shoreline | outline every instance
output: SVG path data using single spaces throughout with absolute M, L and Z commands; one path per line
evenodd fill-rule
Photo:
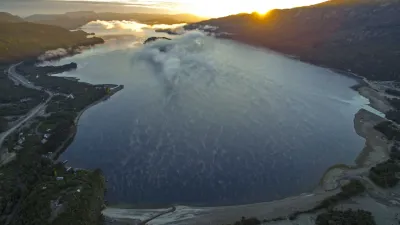
M 361 137 L 365 139 L 365 145 L 355 160 L 355 165 L 336 164 L 326 169 L 319 182 L 314 189 L 309 192 L 294 196 L 290 196 L 279 200 L 241 205 L 235 205 L 212 207 L 192 207 L 179 205 L 177 212 L 171 214 L 178 214 L 181 208 L 191 211 L 202 212 L 197 215 L 192 212 L 190 218 L 185 218 L 182 215 L 171 222 L 171 224 L 181 224 L 179 220 L 185 221 L 181 225 L 200 224 L 209 224 L 205 221 L 212 221 L 217 224 L 229 223 L 238 219 L 242 216 L 249 217 L 256 217 L 273 220 L 279 217 L 276 211 L 273 213 L 265 213 L 272 208 L 277 208 L 273 205 L 278 205 L 282 206 L 279 213 L 282 217 L 288 216 L 298 210 L 293 211 L 293 207 L 299 208 L 309 209 L 316 205 L 321 200 L 321 196 L 327 197 L 332 196 L 338 192 L 342 183 L 341 177 L 346 176 L 357 176 L 361 174 L 365 174 L 371 167 L 385 160 L 389 157 L 388 149 L 390 144 L 381 140 L 383 135 L 372 127 L 378 123 L 387 120 L 374 113 L 362 108 L 354 116 L 354 128 L 356 133 Z M 322 67 L 340 75 L 349 77 L 356 80 L 359 84 L 349 87 L 358 92 L 358 94 L 368 99 L 370 107 L 383 114 L 392 108 L 391 106 L 376 88 L 372 87 L 371 83 L 365 78 L 350 72 L 338 70 L 320 65 L 310 64 L 312 65 Z M 136 207 L 129 208 L 107 207 L 103 212 L 106 217 L 118 220 L 140 221 L 144 215 L 140 215 L 140 211 L 153 209 L 134 208 Z M 153 224 L 170 224 L 167 222 L 159 223 L 160 218 Z M 310 63 L 297 58 L 293 60 L 298 60 L 305 63 Z M 219 211 L 223 211 L 224 216 L 218 215 Z M 158 208 L 157 210 L 167 210 L 167 208 Z M 168 214 L 163 216 L 168 219 Z M 257 213 L 254 211 L 263 211 Z
M 254 216 L 272 220 L 278 217 L 284 217 L 300 211 L 308 210 L 327 197 L 337 194 L 341 185 L 341 177 L 345 173 L 351 173 L 357 175 L 370 169 L 371 165 L 374 165 L 381 161 L 374 156 L 370 156 L 372 152 L 376 152 L 375 145 L 369 140 L 375 136 L 366 135 L 362 130 L 374 128 L 370 125 L 377 123 L 377 119 L 369 116 L 374 113 L 362 109 L 355 115 L 354 122 L 354 127 L 357 134 L 361 137 L 365 139 L 365 145 L 359 156 L 355 160 L 357 166 L 351 166 L 344 164 L 336 164 L 326 169 L 315 189 L 309 192 L 272 201 L 247 204 L 243 205 L 235 205 L 211 207 L 179 206 L 177 211 L 168 212 L 157 218 L 157 220 L 162 220 L 170 214 L 179 214 L 181 210 L 200 212 L 199 216 L 204 218 L 195 218 L 196 222 L 184 220 L 186 225 L 195 224 L 204 224 L 199 221 L 205 222 L 211 219 L 218 223 L 228 223 L 237 220 L 239 216 L 243 216 L 250 217 Z M 367 79 L 353 73 L 329 68 L 322 65 L 317 65 L 283 54 L 284 56 L 306 63 L 326 69 L 343 76 L 347 76 L 359 82 L 351 88 L 370 101 L 369 105 L 378 111 L 384 113 L 390 107 L 383 97 L 381 98 L 379 91 L 371 86 L 371 84 Z M 108 207 L 103 212 L 108 218 L 120 220 L 143 223 L 155 219 L 153 215 L 161 210 L 168 211 L 168 208 L 164 207 L 151 208 L 135 207 L 128 208 Z M 79 120 L 85 111 L 98 104 L 106 100 L 121 89 L 107 95 L 87 106 L 79 112 L 74 120 L 75 125 L 70 135 L 55 152 L 56 157 L 64 151 L 72 143 L 77 132 L 77 127 Z M 369 120 L 359 119 L 357 114 L 361 114 L 361 118 L 368 116 Z M 140 211 L 152 216 L 146 218 Z M 365 165 L 372 158 L 373 162 Z M 278 54 L 282 54 L 273 50 L 268 49 Z M 276 207 L 280 208 L 277 215 Z M 174 219 L 174 224 L 178 224 Z M 361 156 L 365 152 L 365 156 Z M 205 212 L 209 212 L 208 216 Z
M 90 108 L 95 106 L 107 100 L 111 97 L 118 92 L 123 89 L 123 85 L 114 85 L 116 86 L 113 90 L 113 91 L 96 101 L 87 106 L 79 112 L 78 111 L 77 115 L 74 120 L 74 125 L 73 129 L 70 133 L 69 137 L 60 145 L 56 151 L 55 150 L 52 157 L 54 161 L 58 160 L 58 158 L 69 146 L 73 142 L 78 131 L 78 123 L 83 113 L 90 109 Z
M 388 152 L 383 152 L 383 157 L 377 157 L 377 155 L 372 153 L 380 152 L 384 148 L 388 148 L 389 144 L 384 142 L 379 145 L 373 143 L 382 138 L 376 134 L 381 134 L 372 127 L 385 119 L 364 109 L 360 109 L 355 116 L 354 121 L 354 127 L 358 135 L 365 139 L 365 145 L 355 160 L 355 166 L 343 164 L 336 164 L 326 169 L 315 189 L 309 192 L 294 196 L 289 196 L 282 199 L 272 201 L 240 205 L 235 205 L 211 207 L 192 207 L 184 205 L 178 205 L 176 212 L 166 214 L 152 221 L 155 224 L 193 225 L 206 224 L 223 224 L 238 220 L 241 216 L 250 217 L 255 217 L 272 221 L 281 218 L 285 218 L 299 211 L 306 211 L 314 207 L 323 200 L 338 193 L 342 184 L 343 177 L 359 176 L 366 173 L 374 165 L 387 159 L 388 157 Z M 106 217 L 115 220 L 117 225 L 122 224 L 127 221 L 134 222 L 143 221 L 148 216 L 163 210 L 168 210 L 168 207 L 155 209 L 147 208 L 148 209 L 132 207 L 128 208 L 108 207 L 102 212 Z M 358 160 L 361 156 L 364 159 Z M 346 181 L 351 178 L 345 178 Z

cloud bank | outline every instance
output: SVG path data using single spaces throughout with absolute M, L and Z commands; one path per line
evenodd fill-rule
M 96 20 L 98 21 L 93 21 L 89 23 L 82 27 L 82 29 L 88 32 L 93 32 L 97 34 L 102 36 L 109 35 L 128 35 L 143 36 L 150 35 L 154 34 L 156 29 L 177 29 L 183 27 L 186 23 L 168 25 L 164 24 L 159 24 L 151 25 L 139 23 L 135 21 L 128 21 L 124 20 L 120 21 L 116 20 L 112 21 L 108 21 Z
M 38 57 L 38 60 L 43 61 L 49 60 L 51 59 L 60 58 L 69 55 L 69 53 L 66 49 L 62 48 L 58 48 L 58 49 L 46 51 L 44 54 Z
M 170 88 L 178 84 L 189 80 L 195 76 L 206 76 L 210 78 L 212 74 L 215 74 L 216 67 L 215 69 L 214 61 L 210 57 L 209 51 L 213 50 L 213 43 L 207 35 L 199 31 L 191 31 L 171 40 L 159 40 L 149 44 L 147 44 L 133 55 L 132 59 L 132 63 L 143 61 L 150 63 L 157 73 Z

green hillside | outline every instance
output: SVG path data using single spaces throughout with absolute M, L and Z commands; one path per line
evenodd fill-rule
M 83 46 L 101 43 L 103 43 L 102 38 L 87 38 L 86 33 L 81 31 L 72 32 L 62 28 L 54 26 L 24 22 L 20 22 L 12 23 L 0 21 L 0 63 L 14 62 L 29 57 L 35 57 L 47 50 L 59 48 L 67 48 L 79 46 Z
M 0 12 L 0 21 L 5 22 L 21 22 L 25 21 L 21 18 L 17 16 L 15 16 L 9 13 L 5 12 Z

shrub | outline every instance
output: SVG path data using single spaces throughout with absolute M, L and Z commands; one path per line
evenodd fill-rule
M 388 94 L 396 96 L 400 96 L 400 91 L 399 91 L 395 89 L 387 89 L 384 91 Z
M 236 225 L 260 225 L 261 223 L 261 221 L 259 219 L 255 218 L 249 218 L 241 217 L 243 218 L 239 221 L 237 221 L 233 224 Z
M 394 187 L 399 181 L 400 180 L 396 177 L 396 173 L 400 172 L 400 167 L 394 160 L 390 159 L 388 161 L 378 164 L 370 170 L 369 174 L 369 178 L 377 185 L 384 188 Z
M 365 187 L 364 186 L 360 181 L 356 180 L 351 180 L 349 184 L 342 186 L 342 191 L 339 193 L 333 196 L 329 197 L 325 199 L 319 204 L 314 208 L 314 211 L 326 208 L 331 208 L 341 201 L 349 199 L 354 196 L 358 195 L 364 192 L 365 191 Z
M 320 214 L 317 218 L 316 223 L 316 225 L 331 225 L 335 224 L 339 225 L 376 225 L 376 224 L 372 215 L 370 212 L 362 210 L 352 211 L 354 210 L 348 209 L 350 210 L 342 211 L 337 211 L 335 210 Z
M 398 140 L 400 137 L 400 130 L 390 121 L 385 121 L 376 125 L 374 128 L 378 131 L 385 135 L 388 140 Z

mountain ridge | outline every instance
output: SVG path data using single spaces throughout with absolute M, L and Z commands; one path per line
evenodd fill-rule
M 108 21 L 113 20 L 134 20 L 141 23 L 152 24 L 158 23 L 165 24 L 192 23 L 199 22 L 208 18 L 199 17 L 194 15 L 188 14 L 158 14 L 136 13 L 125 13 L 103 12 L 97 13 L 93 11 L 77 11 L 75 12 L 68 12 L 64 14 L 36 14 L 23 18 L 27 21 L 30 22 L 50 25 L 54 25 L 62 27 L 66 29 L 77 29 L 91 21 L 98 20 L 104 20 Z
M 12 63 L 41 55 L 46 51 L 60 48 L 71 49 L 71 50 L 80 46 L 85 46 L 103 43 L 103 39 L 96 37 L 87 38 L 88 34 L 80 30 L 78 31 L 70 31 L 60 27 L 26 22 L 0 22 L 0 30 L 2 31 L 0 34 L 0 63 Z
M 204 21 L 186 26 L 185 29 L 194 29 L 208 25 L 219 27 L 216 32 L 222 33 L 222 37 L 231 39 L 258 46 L 266 47 L 276 51 L 295 56 L 304 61 L 323 66 L 358 74 L 372 80 L 393 80 L 400 81 L 400 66 L 397 62 L 400 58 L 400 0 L 332 0 L 326 2 L 310 6 L 278 10 L 273 10 L 264 16 L 255 13 L 251 14 L 240 14 Z
M 23 20 L 22 18 L 11 14 L 6 12 L 0 12 L 0 22 L 22 22 Z

